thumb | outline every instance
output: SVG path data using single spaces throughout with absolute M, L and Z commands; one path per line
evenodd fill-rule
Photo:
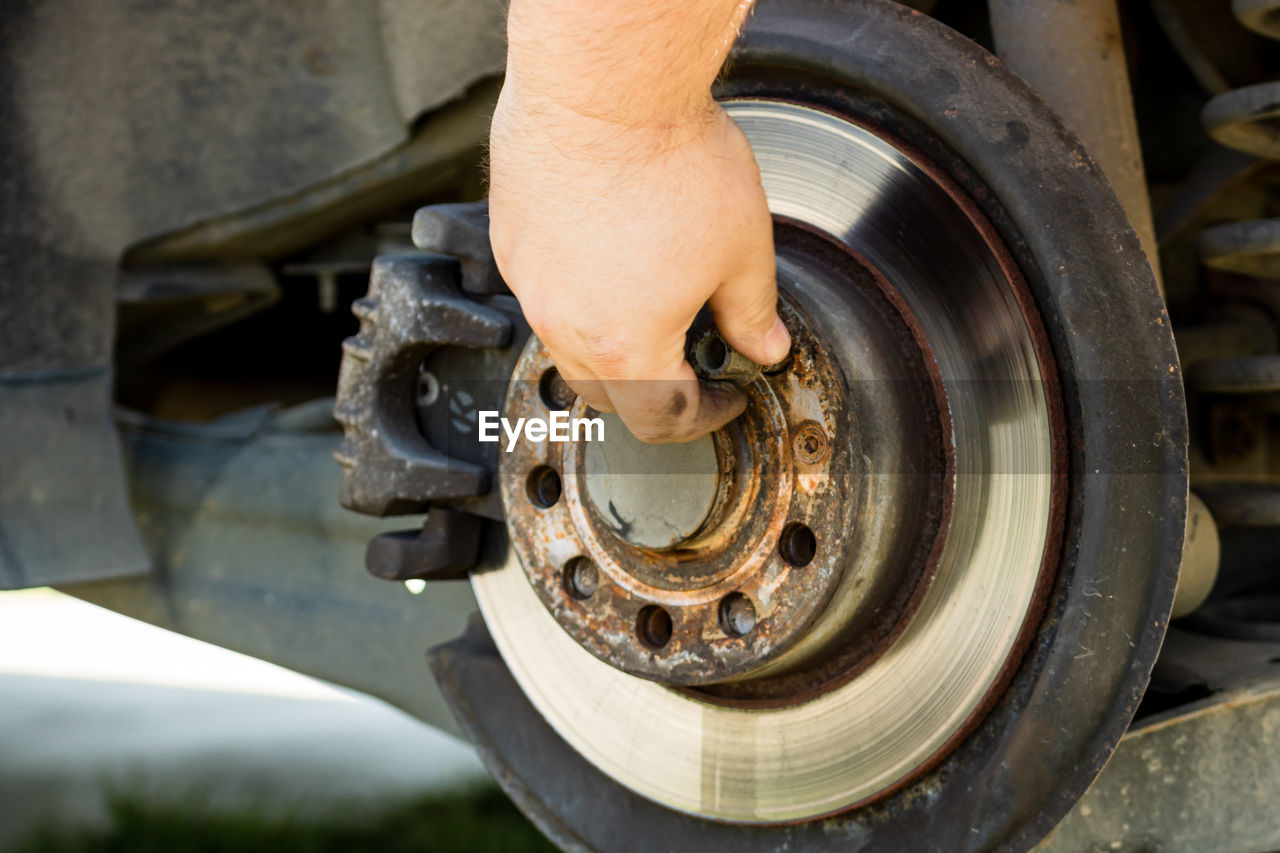
M 724 284 L 714 292 L 709 301 L 719 332 L 734 349 L 761 365 L 769 365 L 783 360 L 788 354 L 791 344 L 790 335 L 777 313 L 777 293 L 774 267 L 771 262 L 763 271 L 749 273 Z

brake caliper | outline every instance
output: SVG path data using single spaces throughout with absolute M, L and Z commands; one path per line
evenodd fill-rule
M 334 455 L 343 468 L 341 503 L 351 510 L 380 517 L 428 513 L 421 530 L 383 534 L 370 543 L 365 560 L 372 574 L 389 579 L 461 577 L 475 562 L 484 519 L 500 520 L 503 512 L 495 490 L 498 447 L 477 441 L 478 411 L 501 408 L 508 378 L 530 333 L 517 304 L 502 281 L 488 247 L 487 202 L 424 207 L 413 222 L 413 242 L 423 251 L 381 256 L 374 261 L 368 294 L 352 304 L 361 330 L 344 342 L 335 413 L 346 435 Z

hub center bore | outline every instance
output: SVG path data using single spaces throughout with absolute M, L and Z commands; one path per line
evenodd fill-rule
M 711 512 L 719 490 L 720 472 L 714 440 L 708 435 L 684 444 L 649 445 L 634 437 L 617 415 L 604 414 L 604 441 L 588 442 L 584 453 L 586 497 L 595 514 L 622 540 L 636 547 L 657 550 L 674 548 L 687 541 L 700 531 Z

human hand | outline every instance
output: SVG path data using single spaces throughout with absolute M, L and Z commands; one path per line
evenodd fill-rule
M 493 119 L 490 158 L 490 236 L 497 265 L 565 381 L 595 410 L 616 411 L 635 436 L 647 442 L 687 441 L 724 425 L 743 411 L 746 396 L 729 382 L 699 382 L 685 358 L 685 335 L 700 308 L 709 303 L 719 331 L 731 346 L 761 365 L 784 359 L 791 341 L 777 313 L 772 224 L 758 169 L 746 138 L 710 95 L 658 123 L 635 126 L 579 112 L 554 100 L 521 90 L 509 77 Z

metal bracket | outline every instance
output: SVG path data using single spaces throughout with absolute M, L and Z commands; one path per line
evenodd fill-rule
M 382 533 L 370 541 L 366 549 L 365 562 L 368 571 L 379 578 L 396 581 L 413 579 L 434 580 L 464 579 L 478 557 L 482 519 L 477 516 L 443 507 L 431 507 L 421 529 Z
M 420 208 L 415 214 L 412 227 L 412 238 L 415 245 L 426 251 L 439 252 L 457 256 L 462 266 L 462 289 L 470 293 L 481 294 L 506 294 L 511 292 L 499 272 L 490 247 L 488 200 L 479 202 L 435 205 Z

